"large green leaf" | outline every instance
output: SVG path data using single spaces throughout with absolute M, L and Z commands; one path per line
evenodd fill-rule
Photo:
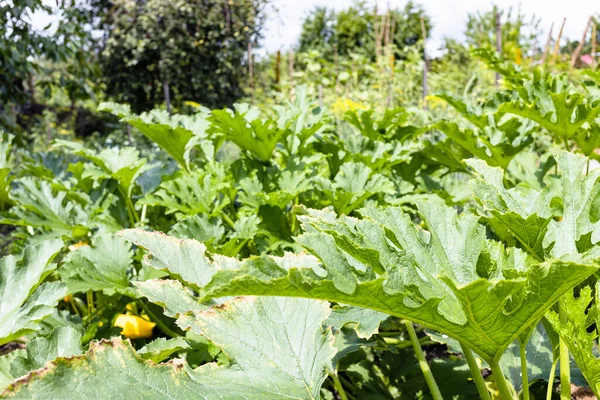
M 600 288 L 597 284 L 593 295 L 591 287 L 587 286 L 580 291 L 579 297 L 575 297 L 571 294 L 561 297 L 560 304 L 566 320 L 561 320 L 557 312 L 551 311 L 547 316 L 549 322 L 567 346 L 570 352 L 597 398 L 600 396 L 600 360 L 598 356 L 598 328 L 600 323 L 599 300 L 598 296 Z
M 61 327 L 56 329 L 47 337 L 39 336 L 27 343 L 25 355 L 15 358 L 11 365 L 10 371 L 13 376 L 17 378 L 25 375 L 31 371 L 43 368 L 47 362 L 52 361 L 58 357 L 70 357 L 82 354 L 81 343 L 81 333 L 70 327 Z
M 179 398 L 221 399 L 225 396 L 231 399 L 318 399 L 320 387 L 326 376 L 325 370 L 335 354 L 331 331 L 323 330 L 322 326 L 329 313 L 329 303 L 308 300 L 278 298 L 262 299 L 241 298 L 207 311 L 180 317 L 180 325 L 202 334 L 217 343 L 230 358 L 233 364 L 226 367 L 211 363 L 192 370 L 182 359 L 159 365 L 144 361 L 137 355 L 129 343 L 118 339 L 90 344 L 90 350 L 85 355 L 68 359 L 59 358 L 45 368 L 34 372 L 12 384 L 4 393 L 5 397 L 26 398 L 40 397 L 68 399 L 88 399 L 102 397 L 122 397 L 126 392 L 128 398 L 150 399 Z
M 77 143 L 57 140 L 56 144 L 60 146 L 69 148 L 76 154 L 81 156 L 89 160 L 99 168 L 105 177 L 115 179 L 118 183 L 119 189 L 124 197 L 130 198 L 132 194 L 136 179 L 145 171 L 150 168 L 145 158 L 140 158 L 140 153 L 135 147 L 106 148 L 98 152 L 88 149 Z M 92 170 L 86 172 L 91 176 L 99 174 Z
M 531 136 L 519 138 L 503 137 L 499 139 L 491 138 L 478 128 L 473 129 L 463 128 L 455 122 L 442 121 L 432 126 L 444 133 L 456 143 L 474 155 L 484 160 L 491 165 L 498 166 L 506 168 L 510 162 L 515 156 L 532 142 Z M 502 135 L 502 132 L 498 131 L 498 135 Z
M 192 116 L 188 116 L 180 115 L 170 116 L 163 110 L 154 110 L 148 113 L 144 113 L 140 115 L 131 114 L 129 107 L 120 104 L 109 102 L 99 104 L 98 110 L 109 111 L 122 118 L 122 120 L 133 126 L 168 153 L 184 170 L 189 170 L 190 152 L 194 145 L 204 136 L 206 131 L 209 127 L 209 123 L 203 114 L 199 114 Z
M 14 167 L 14 163 L 11 150 L 12 150 L 12 141 L 14 137 L 11 135 L 7 134 L 0 130 L 0 211 L 5 211 L 12 203 L 9 194 L 11 187 L 12 177 L 10 175 Z
M 141 282 L 133 282 L 139 296 L 147 297 L 149 301 L 164 307 L 164 315 L 174 318 L 191 311 L 203 311 L 209 308 L 201 304 L 193 296 L 189 289 L 188 291 L 179 281 L 172 280 L 152 279 Z
M 585 170 L 586 158 L 567 152 L 561 152 L 557 158 L 558 166 L 562 173 L 559 187 L 555 189 L 562 201 L 562 215 L 559 221 L 554 220 L 550 222 L 546 243 L 556 243 L 552 249 L 552 256 L 559 257 L 578 252 L 578 243 L 584 235 L 590 234 L 592 243 L 600 242 L 600 221 L 593 221 L 591 214 L 594 201 L 600 190 L 600 184 L 596 183 L 600 175 L 600 171 L 596 170 L 586 175 Z
M 322 189 L 331 202 L 335 209 L 340 214 L 349 214 L 354 210 L 362 206 L 365 200 L 379 193 L 391 194 L 395 194 L 395 188 L 392 182 L 384 175 L 373 173 L 372 169 L 361 163 L 347 162 L 342 165 L 333 180 L 321 179 L 319 182 Z
M 208 245 L 217 245 L 224 236 L 225 230 L 219 219 L 215 218 L 209 219 L 208 217 L 198 214 L 197 214 L 190 217 L 182 219 L 172 226 L 169 234 L 180 239 L 195 239 Z
M 522 100 L 505 103 L 499 107 L 499 112 L 514 114 L 526 118 L 536 122 L 556 136 L 557 139 L 562 140 L 570 139 L 581 130 L 583 125 L 592 122 L 600 113 L 600 108 L 587 103 L 584 96 L 578 93 L 570 93 L 565 91 L 557 93 L 546 92 L 543 96 L 537 97 L 531 103 Z
M 380 323 L 389 317 L 387 314 L 364 308 L 348 306 L 337 306 L 332 308 L 331 314 L 326 323 L 338 330 L 347 325 L 353 325 L 358 338 L 363 339 L 368 339 L 379 331 L 379 327 Z
M 11 384 L 2 395 L 7 398 L 26 399 L 38 398 L 73 399 L 121 398 L 125 396 L 134 399 L 163 399 L 167 396 L 174 399 L 209 398 L 209 393 L 203 394 L 203 385 L 192 378 L 181 362 L 158 365 L 142 360 L 135 352 L 129 342 L 125 342 L 120 339 L 115 339 L 111 341 L 91 342 L 89 351 L 83 356 L 68 358 L 58 358 L 44 368 L 33 372 Z M 214 388 L 212 392 L 213 396 L 217 394 Z
M 259 298 L 236 299 L 220 307 L 214 307 L 209 311 L 181 316 L 178 320 L 178 325 L 184 329 L 190 329 L 196 333 L 202 334 L 224 350 L 229 358 L 234 360 L 241 370 L 214 368 L 211 372 L 210 378 L 224 382 L 249 381 L 254 374 L 249 372 L 259 373 L 266 378 L 260 379 L 262 385 L 268 381 L 283 396 L 318 399 L 320 387 L 326 377 L 325 368 L 329 366 L 334 355 L 333 337 L 330 331 L 323 331 L 323 325 L 330 312 L 328 303 L 319 301 L 276 297 L 272 298 Z
M 544 241 L 552 216 L 548 207 L 552 196 L 550 188 L 545 188 L 540 191 L 524 186 L 506 189 L 504 185 L 504 175 L 502 169 L 490 167 L 480 160 L 471 159 L 467 161 L 477 174 L 477 179 L 471 180 L 471 186 L 475 197 L 491 215 L 490 223 L 499 233 L 504 230 L 508 231 L 518 242 L 523 249 L 540 261 L 545 259 Z
M 229 203 L 228 198 L 222 196 L 220 192 L 229 186 L 229 182 L 218 181 L 218 179 L 208 174 L 193 172 L 162 183 L 156 192 L 140 200 L 140 204 L 146 204 L 152 206 L 160 206 L 165 207 L 167 213 L 178 213 L 178 215 L 190 216 L 201 213 L 211 216 L 218 216 Z
M 374 110 L 357 111 L 351 110 L 346 112 L 344 116 L 345 120 L 358 129 L 360 133 L 371 140 L 382 141 L 388 141 L 393 140 L 404 141 L 413 138 L 426 130 L 407 123 L 410 116 L 405 109 L 400 107 L 392 109 L 386 109 L 381 119 L 373 118 Z
M 191 287 L 197 289 L 207 284 L 215 273 L 220 267 L 211 261 L 205 256 L 206 252 L 206 247 L 202 244 L 194 240 L 186 239 L 177 239 L 166 235 L 160 232 L 149 232 L 136 229 L 122 230 L 119 235 L 125 239 L 149 251 L 149 253 L 144 258 L 145 263 L 159 270 L 164 270 L 187 283 Z
M 183 337 L 177 337 L 172 339 L 159 338 L 149 343 L 140 349 L 139 349 L 138 353 L 143 359 L 152 361 L 156 363 L 160 362 L 164 360 L 174 353 L 184 350 L 190 349 L 191 347 Z
M 252 110 L 245 112 L 234 112 L 230 110 L 224 109 L 222 110 L 212 110 L 212 116 L 209 118 L 212 123 L 212 128 L 215 132 L 223 134 L 226 140 L 230 140 L 244 150 L 248 151 L 251 155 L 264 162 L 269 161 L 277 143 L 284 136 L 285 131 L 279 128 L 276 121 L 271 119 L 263 120 L 254 117 Z
M 3 257 L 0 261 L 0 346 L 21 336 L 39 329 L 38 322 L 51 313 L 59 300 L 67 294 L 66 286 L 59 282 L 50 282 L 41 284 L 45 277 L 55 269 L 57 265 L 48 263 L 60 250 L 63 243 L 59 240 L 49 240 L 36 245 L 29 246 L 24 249 L 21 259 L 11 255 Z
M 597 270 L 597 266 L 589 262 L 585 264 L 556 260 L 538 264 L 529 259 L 518 249 L 505 249 L 501 244 L 485 239 L 485 228 L 472 216 L 458 216 L 454 210 L 434 201 L 423 201 L 417 205 L 427 231 L 415 226 L 408 215 L 397 208 L 380 209 L 371 208 L 360 211 L 366 217 L 359 220 L 346 217 L 334 220 L 320 213 L 303 221 L 307 232 L 298 238 L 299 242 L 319 259 L 308 266 L 305 257 L 283 263 L 278 259 L 262 257 L 245 261 L 238 270 L 219 270 L 201 292 L 202 297 L 233 295 L 282 295 L 316 298 L 364 307 L 411 320 L 444 333 L 467 344 L 488 361 L 500 358 L 504 350 L 526 329 L 537 323 L 546 311 L 564 293 Z
M 469 164 L 477 171 L 478 179 L 471 182 L 475 196 L 481 203 L 505 229 L 509 231 L 528 252 L 539 260 L 546 259 L 548 253 L 556 258 L 580 253 L 578 243 L 582 237 L 589 234 L 592 244 L 599 241 L 598 229 L 599 223 L 592 218 L 592 207 L 600 190 L 600 186 L 597 182 L 600 172 L 593 171 L 586 175 L 585 170 L 586 158 L 566 152 L 560 152 L 557 157 L 558 166 L 562 174 L 558 182 L 540 190 L 524 185 L 509 189 L 505 189 L 502 170 L 489 167 L 479 160 L 470 160 Z M 560 198 L 562 213 L 557 215 L 553 201 Z
M 13 382 L 16 378 L 11 374 L 10 369 L 12 362 L 17 358 L 25 355 L 25 349 L 16 349 L 7 354 L 0 355 L 0 391 L 3 391 L 9 384 Z
M 65 191 L 55 190 L 49 182 L 31 178 L 23 178 L 18 180 L 16 189 L 11 192 L 11 198 L 18 206 L 12 207 L 6 219 L 1 222 L 16 225 L 28 226 L 50 230 L 58 236 L 80 237 L 88 233 L 88 215 L 80 204 L 69 200 Z
M 134 255 L 131 250 L 131 244 L 114 235 L 104 234 L 94 238 L 91 246 L 82 246 L 69 253 L 59 271 L 60 276 L 67 285 L 70 293 L 86 292 L 90 290 L 99 291 L 101 290 L 110 295 L 116 292 L 132 295 L 133 291 L 129 284 L 130 278 L 129 273 Z

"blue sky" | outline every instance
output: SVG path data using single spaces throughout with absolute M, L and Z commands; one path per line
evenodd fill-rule
M 563 35 L 572 39 L 580 39 L 584 28 L 590 15 L 600 13 L 600 0 L 497 0 L 493 2 L 503 9 L 512 6 L 516 9 L 520 6 L 523 12 L 527 15 L 534 14 L 542 19 L 542 27 L 547 33 L 553 21 L 555 24 L 553 37 L 557 36 L 563 17 L 567 18 Z M 352 4 L 353 0 L 273 0 L 274 5 L 278 10 L 277 14 L 272 12 L 267 23 L 264 46 L 269 52 L 288 49 L 295 44 L 300 34 L 302 21 L 308 11 L 317 6 L 326 6 L 338 9 L 344 9 Z M 433 53 L 440 45 L 444 37 L 462 39 L 468 12 L 479 10 L 489 10 L 492 6 L 492 2 L 485 0 L 416 0 L 417 3 L 423 4 L 432 21 L 434 27 L 430 35 L 431 39 L 427 48 Z M 378 2 L 379 9 L 385 9 L 389 3 L 392 8 L 405 5 L 408 0 L 371 0 L 367 2 L 373 5 Z

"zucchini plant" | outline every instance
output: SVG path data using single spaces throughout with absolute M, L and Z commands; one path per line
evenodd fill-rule
M 572 383 L 600 395 L 598 347 L 598 271 L 600 267 L 600 174 L 595 167 L 598 119 L 597 82 L 590 78 L 582 85 L 539 71 L 522 71 L 481 50 L 478 55 L 504 76 L 504 89 L 485 100 L 439 94 L 458 114 L 427 125 L 406 109 L 349 111 L 340 119 L 316 104 L 306 87 L 297 87 L 294 99 L 271 108 L 237 104 L 232 109 L 210 110 L 199 107 L 193 115 L 170 116 L 161 109 L 135 116 L 126 105 L 105 102 L 102 106 L 134 129 L 127 147 L 56 141 L 49 151 L 38 155 L 14 147 L 10 135 L 0 134 L 0 222 L 3 226 L 2 248 L 11 253 L 0 260 L 0 389 L 6 398 L 91 398 L 106 397 L 239 399 L 492 398 L 570 398 Z

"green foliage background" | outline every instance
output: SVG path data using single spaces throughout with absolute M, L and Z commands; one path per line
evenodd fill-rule
M 39 34 L 19 14 L 46 8 L 41 2 L 21 2 L 2 16 L 19 29 L 4 28 L 1 56 L 9 60 L 11 80 L 2 81 L 7 131 L 0 134 L 0 223 L 4 256 L 0 261 L 0 388 L 3 397 L 94 398 L 134 392 L 141 397 L 278 399 L 433 398 L 571 398 L 571 382 L 582 392 L 599 394 L 598 329 L 599 210 L 600 79 L 595 69 L 569 69 L 568 55 L 535 67 L 540 55 L 536 19 L 506 12 L 502 54 L 493 53 L 494 11 L 470 14 L 467 28 L 468 45 L 447 41 L 445 55 L 424 64 L 420 17 L 431 28 L 420 6 L 410 3 L 404 9 L 378 13 L 361 3 L 337 13 L 317 8 L 306 20 L 299 48 L 287 69 L 282 54 L 256 59 L 252 76 L 248 71 L 247 49 L 259 43 L 267 2 L 147 1 L 101 1 L 61 4 L 63 22 L 79 22 L 76 28 L 59 27 L 55 34 Z M 398 22 L 393 41 L 377 43 L 378 21 Z M 99 71 L 74 68 L 89 53 Z M 165 110 L 163 87 L 171 88 L 172 109 Z M 424 96 L 422 75 L 428 68 L 429 96 Z M 19 46 L 10 46 L 19 31 Z

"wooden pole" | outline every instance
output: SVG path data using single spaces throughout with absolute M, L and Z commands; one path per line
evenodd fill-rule
M 388 55 L 387 53 L 389 71 L 388 84 L 388 96 L 387 101 L 388 107 L 391 107 L 393 102 L 394 96 L 394 78 L 395 56 L 395 28 L 396 26 L 395 15 L 390 10 L 391 18 L 391 24 L 390 28 L 388 44 L 387 49 Z
M 552 35 L 554 24 L 554 22 L 552 22 L 549 32 L 548 37 L 544 51 L 544 52 L 540 61 L 540 64 L 544 65 L 546 61 L 547 57 L 549 53 L 552 39 Z
M 52 141 L 52 130 L 50 124 L 47 124 L 46 133 L 46 141 L 47 147 L 49 147 Z
M 128 144 L 129 146 L 133 146 L 133 141 L 131 133 L 131 125 L 128 123 L 126 123 L 126 132 L 128 139 Z
M 374 18 L 374 31 L 375 43 L 376 59 L 379 60 L 382 54 L 381 49 L 382 28 L 383 24 L 383 16 L 380 21 L 378 13 L 377 5 L 375 5 Z
M 384 44 L 386 47 L 388 46 L 390 41 L 391 23 L 391 14 L 389 10 L 388 10 L 386 14 L 385 36 L 384 40 Z
M 169 116 L 169 118 L 172 114 L 171 106 L 170 91 L 168 80 L 165 77 L 163 80 L 163 90 L 166 106 Z
M 319 107 L 322 108 L 323 108 L 323 88 L 322 84 L 320 84 L 318 85 L 318 89 Z
M 337 39 L 336 37 L 336 42 L 333 43 L 334 57 L 334 73 L 336 77 L 335 84 L 335 90 L 337 95 L 341 94 L 340 93 L 339 81 L 338 76 L 339 78 L 339 59 L 338 54 Z
M 564 17 L 563 20 L 559 33 L 558 37 L 556 41 L 553 56 L 553 62 L 556 62 L 556 58 L 558 57 L 560 46 L 560 42 L 565 24 L 566 20 L 566 17 Z
M 420 17 L 420 22 L 423 40 L 423 57 L 424 61 L 423 72 L 423 84 L 422 90 L 424 109 L 428 110 L 427 98 L 428 92 L 428 59 L 426 49 L 426 44 L 427 34 L 423 16 Z
M 37 103 L 36 96 L 35 79 L 34 74 L 30 72 L 28 75 L 28 82 L 30 90 L 30 100 L 32 104 L 36 104 Z
M 252 96 L 252 103 L 256 102 L 255 101 L 255 86 L 253 72 L 253 60 L 252 43 L 250 39 L 249 38 L 247 47 L 248 55 L 248 68 L 249 80 Z
M 293 80 L 294 74 L 294 55 L 293 51 L 290 51 L 289 53 L 288 62 L 288 66 L 289 72 L 288 70 L 289 76 L 290 86 L 293 87 L 294 78 Z
M 277 87 L 279 87 L 281 75 L 281 51 L 279 50 L 278 49 L 276 57 L 275 72 L 275 82 Z
M 501 14 L 495 6 L 495 17 L 496 39 L 496 50 L 499 56 L 502 57 L 502 31 L 501 18 Z M 495 85 L 497 89 L 499 86 L 500 74 L 496 71 L 495 80 Z
M 594 24 L 592 28 L 592 39 L 591 37 L 592 42 L 591 47 L 592 67 L 595 68 L 596 66 L 596 51 L 597 31 L 597 26 L 594 22 Z
M 585 43 L 587 33 L 593 21 L 593 17 L 591 16 L 590 16 L 587 23 L 581 39 L 578 45 L 572 55 L 571 60 L 571 68 L 575 67 L 577 61 Z

